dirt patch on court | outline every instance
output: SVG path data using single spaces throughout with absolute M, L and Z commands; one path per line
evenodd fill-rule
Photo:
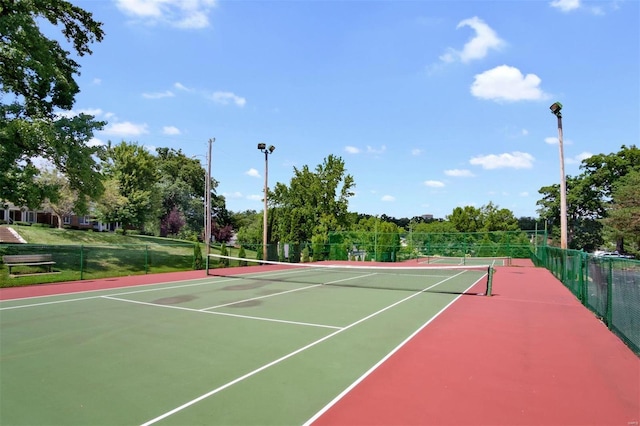
M 152 302 L 153 303 L 157 304 L 172 305 L 188 302 L 197 298 L 196 296 L 190 295 L 178 295 L 180 296 L 176 296 L 158 299 Z
M 263 303 L 259 300 L 247 300 L 230 305 L 227 307 L 234 308 L 239 308 L 254 307 L 262 304 L 260 303 Z
M 265 286 L 265 283 L 253 282 L 255 283 L 251 283 L 234 285 L 227 286 L 222 288 L 222 290 L 249 290 L 259 288 Z

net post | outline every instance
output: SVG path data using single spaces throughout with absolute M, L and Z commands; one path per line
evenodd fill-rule
M 492 296 L 492 285 L 494 269 L 492 265 L 488 267 L 487 276 L 487 288 L 485 296 Z

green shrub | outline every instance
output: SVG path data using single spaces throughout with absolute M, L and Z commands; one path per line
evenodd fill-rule
M 243 259 L 246 258 L 246 254 L 245 250 L 243 246 L 240 246 L 238 254 L 238 258 L 239 257 Z M 243 260 L 239 261 L 239 266 L 247 266 L 247 262 L 246 260 Z
M 308 246 L 305 246 L 302 251 L 301 254 L 301 263 L 305 263 L 310 261 L 310 255 Z
M 228 256 L 228 251 L 225 244 L 223 242 L 220 247 L 220 255 L 223 256 Z M 229 259 L 227 258 L 221 258 L 219 263 L 223 266 L 227 267 L 228 265 L 229 267 Z
M 194 270 L 198 270 L 203 269 L 204 265 L 203 264 L 203 259 L 200 244 L 196 242 L 194 245 L 194 255 L 193 268 Z

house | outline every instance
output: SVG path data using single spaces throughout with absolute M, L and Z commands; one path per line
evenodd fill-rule
M 58 217 L 51 212 L 45 209 L 41 210 L 32 210 L 27 207 L 19 207 L 9 202 L 5 202 L 0 205 L 3 209 L 0 209 L 0 223 L 5 223 L 10 224 L 18 222 L 32 224 L 36 223 L 48 225 L 52 227 L 59 227 Z M 63 226 L 75 229 L 92 229 L 100 231 L 114 230 L 117 226 L 113 224 L 105 224 L 98 221 L 90 215 L 81 216 L 75 215 L 67 215 L 62 217 Z

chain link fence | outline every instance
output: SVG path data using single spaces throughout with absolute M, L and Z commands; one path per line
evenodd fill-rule
M 533 258 L 535 264 L 546 268 L 568 288 L 586 307 L 592 311 L 617 335 L 636 353 L 640 355 L 640 261 L 617 257 L 595 256 L 578 250 L 564 250 L 553 247 L 538 247 L 535 251 Z

